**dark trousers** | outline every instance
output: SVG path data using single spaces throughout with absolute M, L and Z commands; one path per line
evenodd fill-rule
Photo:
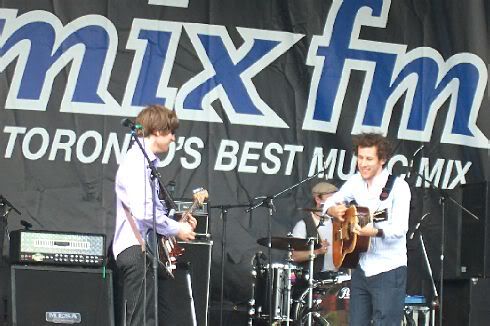
M 142 252 L 141 247 L 137 245 L 128 248 L 119 254 L 116 261 L 117 265 L 117 275 L 123 287 L 118 289 L 123 293 L 118 295 L 122 298 L 122 311 L 117 313 L 125 313 L 126 326 L 141 326 L 146 325 L 150 326 L 155 325 L 154 312 L 154 283 L 153 274 L 151 268 L 151 262 L 145 257 L 145 253 Z
M 352 273 L 351 279 L 350 312 L 350 325 L 355 326 L 369 325 L 382 326 L 399 326 L 402 320 L 406 290 L 407 267 L 403 266 L 390 271 L 378 274 L 370 277 L 366 277 L 363 270 L 358 266 Z

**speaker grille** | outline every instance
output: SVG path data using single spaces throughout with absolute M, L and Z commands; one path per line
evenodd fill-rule
M 114 324 L 112 293 L 112 276 L 111 271 L 107 271 L 104 275 L 101 269 L 61 268 L 51 267 L 19 266 L 11 266 L 12 324 L 22 326 L 56 325 L 56 322 L 63 324 L 63 320 L 66 324 L 72 321 L 80 321 L 75 325 L 98 326 L 110 326 Z

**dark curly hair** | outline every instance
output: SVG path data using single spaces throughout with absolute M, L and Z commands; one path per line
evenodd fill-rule
M 161 105 L 150 105 L 141 111 L 136 118 L 136 123 L 141 125 L 143 128 L 143 130 L 138 130 L 138 136 L 142 136 L 146 137 L 159 131 L 166 133 L 170 132 L 174 133 L 179 126 L 179 121 L 177 117 L 175 112 Z
M 353 137 L 353 151 L 357 157 L 359 147 L 360 148 L 376 146 L 377 150 L 377 155 L 380 160 L 384 160 L 388 161 L 392 154 L 392 146 L 389 140 L 385 137 L 380 134 L 374 133 L 363 133 Z

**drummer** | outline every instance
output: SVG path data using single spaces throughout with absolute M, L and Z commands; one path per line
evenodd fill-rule
M 332 222 L 330 218 L 321 219 L 321 213 L 322 203 L 339 189 L 334 185 L 326 182 L 318 182 L 312 189 L 312 195 L 314 208 L 318 209 L 318 212 L 314 211 L 310 212 L 306 217 L 296 223 L 292 232 L 292 237 L 303 238 L 313 237 L 319 239 L 321 244 L 320 248 L 314 250 L 315 255 L 313 273 L 315 279 L 328 279 L 333 277 L 332 272 L 337 272 L 333 263 L 332 248 L 332 238 L 333 234 L 332 227 Z M 307 260 L 308 262 L 310 251 L 298 251 L 294 250 L 292 254 L 293 260 L 298 263 L 302 263 L 306 265 Z

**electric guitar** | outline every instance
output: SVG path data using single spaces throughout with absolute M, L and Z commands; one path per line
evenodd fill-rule
M 378 222 L 383 221 L 387 219 L 387 211 L 385 210 L 370 214 L 369 208 L 365 207 L 351 205 L 344 214 L 344 222 L 339 222 L 335 219 L 332 220 L 333 230 L 333 238 L 332 247 L 333 263 L 336 268 L 356 268 L 359 261 L 359 254 L 368 250 L 370 243 L 370 236 L 359 236 L 353 232 L 354 226 L 357 222 L 361 228 L 373 221 Z
M 185 249 L 178 245 L 176 237 L 174 236 L 167 237 L 162 235 L 157 235 L 157 253 L 159 269 L 158 270 L 159 277 L 174 279 L 174 270 L 176 269 L 177 257 L 181 256 L 184 253 Z M 184 212 L 182 214 L 178 222 L 188 222 L 191 215 L 197 208 L 201 207 L 208 197 L 208 192 L 203 188 L 199 188 L 193 191 L 193 201 L 191 206 Z M 146 250 L 149 256 L 153 258 L 153 249 L 151 245 L 153 242 L 153 230 L 149 229 L 146 235 Z

